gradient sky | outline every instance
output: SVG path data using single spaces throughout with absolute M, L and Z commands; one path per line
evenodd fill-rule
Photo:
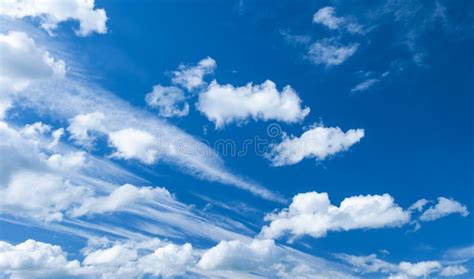
M 28 1 L 0 2 L 0 260 L 0 272 L 7 278 L 40 277 L 79 278 L 299 278 L 471 278 L 474 274 L 474 220 L 470 212 L 474 206 L 474 141 L 473 137 L 474 49 L 474 9 L 472 1 L 145 1 Z

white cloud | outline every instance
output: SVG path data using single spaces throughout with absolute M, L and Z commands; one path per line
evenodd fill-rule
M 61 177 L 56 175 L 38 172 L 20 172 L 12 177 L 6 188 L 0 189 L 0 195 L 3 197 L 0 203 L 4 212 L 16 212 L 37 219 L 48 221 L 60 221 L 63 217 L 63 213 L 67 210 L 75 203 L 82 200 L 84 196 L 89 196 L 87 188 L 78 185 L 74 185 L 70 182 Z
M 469 271 L 465 266 L 459 265 L 451 265 L 453 266 L 448 266 L 442 269 L 442 270 L 440 273 L 440 275 L 446 277 L 450 277 L 457 276 L 465 274 Z
M 115 242 L 111 247 L 107 240 L 104 247 L 89 247 L 86 250 L 86 256 L 83 261 L 83 274 L 100 275 L 107 278 L 116 278 L 117 276 L 123 278 L 141 278 L 145 275 L 161 276 L 166 278 L 184 274 L 194 263 L 194 253 L 192 245 L 188 243 L 181 245 L 163 242 L 157 239 L 151 239 L 142 241 L 135 241 Z
M 321 24 L 332 30 L 335 30 L 343 28 L 344 29 L 351 33 L 363 33 L 363 27 L 354 21 L 348 18 L 340 17 L 335 16 L 335 8 L 331 7 L 323 7 L 316 12 L 313 17 L 313 22 L 316 23 Z
M 459 214 L 464 217 L 470 214 L 466 206 L 454 200 L 443 197 L 439 197 L 436 205 L 429 208 L 425 211 L 423 213 L 419 218 L 419 220 L 424 221 L 433 221 L 451 214 L 459 213 Z
M 200 87 L 204 85 L 205 81 L 203 80 L 204 76 L 213 73 L 217 65 L 215 60 L 210 57 L 207 57 L 199 62 L 196 66 L 192 66 L 180 65 L 177 71 L 173 71 L 172 83 L 182 86 L 188 90 L 192 90 Z
M 153 91 L 147 94 L 145 99 L 147 103 L 150 107 L 155 108 L 159 110 L 159 115 L 163 117 L 179 117 L 186 116 L 189 112 L 189 105 L 185 102 L 186 98 L 183 91 L 179 87 L 170 86 L 166 87 L 166 86 L 157 85 L 153 87 Z
M 368 79 L 358 84 L 351 89 L 351 92 L 359 92 L 367 90 L 380 81 L 377 79 Z
M 235 87 L 229 84 L 225 85 L 218 84 L 215 80 L 210 84 L 208 88 L 200 93 L 197 107 L 209 120 L 214 122 L 217 128 L 221 128 L 227 124 L 234 122 L 244 122 L 249 119 L 260 120 L 276 120 L 291 123 L 298 122 L 304 119 L 310 111 L 309 107 L 301 108 L 301 100 L 296 92 L 289 86 L 284 87 L 282 91 L 278 91 L 274 82 L 268 80 L 263 83 L 258 85 L 254 85 L 250 83 L 242 87 Z
M 327 193 L 308 192 L 299 194 L 293 197 L 293 200 L 289 207 L 278 212 L 269 214 L 264 219 L 271 222 L 268 226 L 263 226 L 260 236 L 267 238 L 278 238 L 286 234 L 291 234 L 295 239 L 304 235 L 309 235 L 318 238 L 323 237 L 330 231 L 346 231 L 356 229 L 371 229 L 389 227 L 398 227 L 409 222 L 410 218 L 410 213 L 404 210 L 395 203 L 393 197 L 387 194 L 380 195 L 355 196 L 343 199 L 339 207 L 331 204 Z
M 273 240 L 261 240 L 255 239 L 250 242 L 244 242 L 239 240 L 227 241 L 222 241 L 214 247 L 204 252 L 197 266 L 205 270 L 245 270 L 254 269 L 271 265 L 278 257 L 280 252 L 275 244 Z
M 140 187 L 140 188 L 130 184 L 126 184 L 117 188 L 107 195 L 106 196 L 90 197 L 84 200 L 79 207 L 73 209 L 70 216 L 76 217 L 89 214 L 93 214 L 127 210 L 129 208 L 142 202 L 157 200 L 160 198 L 172 199 L 171 195 L 165 188 Z
M 425 205 L 429 203 L 429 201 L 425 199 L 420 199 L 411 205 L 408 209 L 408 210 L 412 211 L 416 211 L 421 212 L 425 206 Z
M 54 29 L 56 29 L 59 23 L 71 20 L 79 21 L 79 30 L 76 30 L 76 34 L 80 36 L 86 36 L 94 32 L 103 34 L 107 32 L 106 22 L 107 17 L 104 9 L 94 9 L 95 4 L 93 0 L 74 0 L 70 1 L 58 0 L 41 1 L 31 0 L 14 0 L 10 1 L 4 1 L 0 2 L 0 15 L 8 16 L 14 18 L 37 17 L 41 22 L 41 27 L 51 34 Z
M 85 165 L 87 160 L 86 157 L 86 153 L 82 151 L 75 152 L 71 152 L 63 155 L 58 153 L 50 156 L 47 160 L 47 164 L 53 169 L 65 171 L 76 169 L 81 167 Z
M 93 131 L 101 132 L 105 132 L 106 130 L 103 123 L 105 116 L 102 112 L 92 112 L 92 113 L 82 114 L 77 115 L 73 118 L 69 120 L 70 124 L 67 129 L 70 134 L 72 139 L 78 144 L 83 145 L 87 147 L 91 147 L 95 138 Z
M 444 254 L 444 257 L 450 260 L 454 260 L 467 261 L 474 258 L 474 245 L 469 245 L 471 246 L 462 247 L 449 250 Z
M 191 267 L 194 263 L 193 249 L 191 244 L 187 243 L 183 245 L 168 244 L 155 250 L 152 254 L 147 255 L 139 259 L 138 265 L 143 272 L 149 274 L 156 276 L 170 277 L 185 274 L 188 268 Z
M 146 164 L 153 164 L 157 158 L 158 152 L 156 148 L 157 140 L 153 135 L 145 131 L 141 130 L 130 128 L 125 129 L 109 133 L 109 144 L 118 150 L 112 154 L 113 157 L 127 159 L 137 159 Z
M 318 41 L 314 43 L 309 47 L 308 54 L 308 59 L 315 64 L 323 64 L 327 66 L 331 66 L 340 65 L 350 57 L 357 51 L 359 44 L 355 43 L 347 45 L 342 45 L 334 39 L 324 39 Z
M 4 118 L 6 111 L 11 105 L 11 95 L 23 90 L 34 81 L 50 78 L 60 78 L 64 77 L 66 71 L 64 61 L 55 59 L 46 51 L 37 46 L 34 40 L 25 33 L 12 31 L 6 34 L 0 33 L 0 61 L 0 97 L 0 119 Z
M 345 254 L 338 254 L 335 256 L 353 266 L 353 267 L 356 272 L 364 274 L 373 273 L 387 274 L 389 279 L 416 278 L 427 278 L 428 276 L 433 277 L 434 274 L 442 276 L 455 276 L 464 274 L 468 272 L 466 267 L 458 265 L 444 265 L 438 261 L 422 261 L 414 263 L 403 261 L 398 264 L 391 263 L 377 258 L 376 254 L 372 254 L 367 256 L 356 256 Z
M 274 166 L 292 165 L 301 161 L 305 158 L 315 158 L 319 160 L 323 160 L 330 156 L 340 152 L 348 150 L 351 146 L 360 141 L 364 136 L 364 129 L 352 129 L 344 132 L 338 127 L 330 127 L 316 126 L 305 132 L 299 137 L 289 137 L 285 135 L 281 143 L 270 145 L 271 149 L 267 156 L 271 161 Z
M 76 260 L 68 261 L 66 257 L 66 253 L 58 246 L 40 242 L 31 239 L 17 245 L 13 245 L 4 241 L 0 241 L 0 272 L 5 275 L 15 278 L 53 277 L 63 275 L 73 275 L 80 269 L 80 263 Z

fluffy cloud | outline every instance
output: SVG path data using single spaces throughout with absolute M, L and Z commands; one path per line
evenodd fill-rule
M 325 7 L 320 9 L 314 14 L 313 18 L 313 22 L 316 23 L 321 24 L 332 30 L 335 30 L 343 28 L 351 33 L 363 33 L 362 26 L 353 21 L 348 18 L 338 17 L 335 14 L 335 9 L 332 7 Z
M 159 110 L 159 115 L 163 117 L 179 117 L 186 116 L 189 112 L 189 105 L 185 102 L 186 98 L 183 91 L 179 88 L 172 86 L 165 87 L 160 85 L 153 86 L 153 91 L 147 94 L 145 99 L 148 105 Z
M 330 231 L 346 231 L 356 229 L 370 229 L 388 227 L 398 227 L 409 222 L 410 218 L 410 213 L 404 210 L 395 203 L 393 197 L 387 194 L 380 195 L 355 196 L 343 199 L 339 207 L 331 204 L 327 193 L 308 192 L 299 194 L 294 197 L 289 207 L 278 212 L 269 214 L 264 219 L 271 222 L 268 226 L 264 226 L 261 232 L 261 236 L 267 238 L 278 238 L 286 234 L 290 234 L 296 238 L 305 235 L 309 235 L 317 238 L 323 237 Z
M 156 145 L 157 139 L 151 134 L 145 131 L 140 130 L 131 128 L 127 128 L 119 131 L 109 133 L 109 142 L 111 146 L 115 147 L 117 151 L 112 154 L 113 157 L 121 158 L 126 159 L 137 159 L 146 164 L 150 164 L 154 163 L 157 158 L 158 151 L 156 149 Z
M 354 54 L 357 51 L 359 44 L 355 43 L 348 45 L 342 45 L 334 39 L 324 39 L 318 41 L 314 43 L 309 47 L 308 54 L 308 59 L 315 64 L 323 64 L 327 66 L 333 66 L 341 64 Z
M 439 197 L 436 205 L 429 208 L 425 211 L 423 213 L 419 218 L 422 221 L 433 221 L 451 214 L 459 213 L 461 216 L 465 216 L 469 215 L 469 210 L 468 212 L 467 207 L 458 202 L 454 200 L 443 197 Z
M 191 244 L 187 243 L 183 245 L 168 244 L 155 250 L 152 254 L 149 254 L 139 259 L 138 265 L 143 272 L 149 274 L 156 276 L 170 277 L 185 274 L 188 268 L 194 264 L 193 248 Z
M 213 73 L 217 65 L 215 60 L 210 57 L 207 57 L 199 62 L 196 66 L 192 66 L 180 65 L 177 71 L 173 72 L 172 82 L 185 88 L 188 90 L 192 90 L 199 87 L 203 86 L 205 83 L 203 79 L 205 75 Z
M 93 132 L 106 132 L 106 129 L 103 123 L 105 116 L 102 112 L 93 112 L 92 113 L 82 114 L 77 115 L 73 118 L 69 120 L 70 124 L 67 129 L 71 136 L 70 136 L 75 142 L 79 144 L 87 147 L 91 147 L 95 139 Z
M 59 23 L 71 20 L 79 21 L 79 28 L 76 32 L 77 35 L 86 36 L 94 32 L 101 33 L 106 33 L 107 29 L 106 25 L 107 17 L 104 9 L 95 9 L 95 0 L 74 0 L 70 1 L 58 0 L 41 1 L 31 0 L 14 0 L 12 1 L 4 1 L 0 2 L 0 15 L 16 18 L 35 17 L 41 20 L 41 26 L 51 34 L 54 29 L 56 29 Z
M 31 239 L 17 245 L 13 245 L 4 241 L 0 241 L 0 272 L 5 275 L 14 278 L 27 278 L 42 277 L 40 278 L 53 277 L 63 275 L 73 275 L 80 269 L 80 263 L 76 260 L 72 261 L 68 261 L 66 257 L 66 253 L 62 251 L 61 247 L 36 241 Z
M 267 266 L 274 262 L 279 257 L 279 251 L 273 240 L 261 240 L 255 239 L 250 242 L 244 242 L 239 240 L 227 241 L 222 241 L 214 247 L 204 252 L 197 266 L 205 270 L 246 270 L 258 268 L 260 266 Z
M 0 190 L 0 194 L 3 198 L 0 203 L 4 212 L 21 212 L 22 215 L 30 216 L 33 218 L 48 221 L 60 221 L 63 217 L 63 212 L 69 209 L 75 203 L 83 199 L 83 197 L 89 195 L 88 189 L 79 185 L 74 185 L 60 176 L 46 173 L 36 172 L 20 172 L 12 177 L 7 187 Z
M 377 258 L 376 254 L 372 254 L 367 256 L 356 256 L 344 254 L 338 254 L 336 256 L 351 265 L 356 272 L 364 274 L 375 273 L 386 274 L 390 279 L 417 278 L 431 276 L 435 274 L 442 276 L 455 276 L 464 274 L 468 272 L 466 267 L 458 265 L 444 265 L 438 261 L 423 261 L 412 263 L 403 261 L 398 264 L 394 264 Z
M 34 81 L 50 78 L 62 78 L 66 73 L 64 60 L 57 60 L 52 57 L 49 52 L 44 50 L 37 46 L 34 40 L 25 33 L 21 32 L 11 32 L 4 34 L 0 33 L 0 61 L 0 97 L 0 119 L 4 118 L 6 110 L 11 106 L 11 95 L 23 90 Z
M 157 200 L 163 198 L 172 200 L 171 194 L 165 188 L 159 188 L 143 187 L 139 188 L 130 184 L 125 184 L 125 185 L 118 187 L 109 194 L 105 196 L 94 197 L 90 197 L 84 200 L 79 207 L 73 209 L 71 213 L 72 217 L 76 217 L 88 214 L 93 214 L 111 212 L 122 210 L 122 211 L 134 206 L 142 202 Z
M 249 119 L 260 120 L 276 120 L 291 123 L 298 122 L 304 119 L 310 111 L 309 107 L 301 108 L 301 101 L 297 93 L 289 86 L 284 87 L 282 91 L 278 91 L 274 82 L 268 80 L 263 83 L 258 85 L 254 85 L 250 83 L 242 87 L 235 87 L 231 85 L 222 85 L 214 81 L 208 86 L 208 88 L 200 93 L 197 107 L 209 120 L 214 122 L 217 128 L 220 128 L 227 124 L 234 122 L 244 122 Z
M 281 143 L 271 145 L 271 150 L 267 155 L 274 166 L 292 165 L 300 162 L 305 158 L 315 158 L 319 160 L 323 160 L 330 156 L 340 152 L 348 150 L 351 146 L 360 141 L 364 136 L 364 129 L 352 129 L 344 132 L 338 127 L 329 127 L 316 126 L 305 132 L 299 137 L 289 137 L 285 135 Z

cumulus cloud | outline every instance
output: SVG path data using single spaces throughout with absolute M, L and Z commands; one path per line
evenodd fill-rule
M 199 62 L 196 66 L 179 65 L 179 69 L 173 72 L 172 82 L 177 85 L 180 85 L 188 90 L 192 90 L 196 88 L 202 87 L 205 83 L 204 76 L 213 73 L 217 65 L 215 60 L 210 57 L 207 57 Z
M 276 120 L 291 123 L 298 122 L 304 119 L 311 110 L 307 107 L 303 108 L 301 105 L 302 102 L 295 90 L 289 86 L 284 87 L 282 91 L 278 90 L 274 82 L 268 80 L 261 84 L 254 85 L 251 83 L 241 87 L 235 87 L 229 84 L 222 85 L 214 81 L 204 91 L 200 92 L 197 107 L 210 121 L 214 122 L 217 128 L 221 128 L 227 124 L 234 122 L 241 123 L 249 119 L 260 120 Z
M 183 245 L 168 244 L 155 250 L 152 254 L 149 254 L 139 259 L 138 265 L 143 272 L 147 274 L 151 274 L 155 276 L 171 277 L 185 274 L 186 271 L 195 263 L 192 244 L 186 243 Z
M 318 160 L 323 160 L 330 156 L 340 152 L 348 150 L 351 146 L 360 141 L 364 136 L 364 129 L 352 129 L 344 132 L 338 127 L 330 127 L 316 126 L 306 131 L 299 137 L 291 136 L 289 137 L 285 135 L 281 143 L 270 145 L 271 149 L 267 156 L 271 161 L 273 166 L 277 166 L 292 165 L 298 163 L 306 158 L 315 158 Z
M 63 212 L 69 209 L 72 205 L 81 200 L 86 196 L 90 195 L 87 188 L 79 185 L 74 185 L 60 176 L 46 173 L 36 172 L 20 172 L 12 177 L 6 188 L 1 189 L 0 193 L 3 198 L 0 204 L 4 212 L 13 212 L 17 211 L 24 215 L 37 219 L 48 221 L 60 221 L 63 217 Z
M 378 80 L 380 79 L 376 79 L 372 78 L 373 79 L 368 79 L 358 84 L 351 89 L 351 92 L 360 92 L 365 91 L 372 87 L 373 86 L 380 81 Z
M 86 36 L 94 32 L 103 34 L 107 32 L 107 28 L 106 24 L 107 18 L 106 13 L 104 9 L 95 9 L 95 0 L 74 0 L 70 1 L 56 0 L 43 1 L 29 0 L 14 0 L 12 1 L 4 1 L 0 2 L 0 15 L 21 19 L 21 18 L 30 17 L 38 18 L 41 23 L 41 27 L 50 33 L 57 28 L 58 24 L 64 22 L 72 20 L 79 22 L 79 30 L 76 30 L 76 34 L 80 36 Z
M 4 118 L 6 111 L 11 105 L 11 95 L 23 90 L 33 82 L 50 78 L 61 78 L 65 76 L 66 68 L 63 60 L 58 60 L 52 57 L 49 52 L 37 46 L 34 40 L 25 33 L 20 32 L 11 31 L 5 34 L 0 33 L 0 61 L 0 97 L 0 119 Z M 0 5 L 3 5 L 7 2 L 3 2 Z
M 145 131 L 140 130 L 138 129 L 129 128 L 109 133 L 109 144 L 114 147 L 118 150 L 112 154 L 113 157 L 127 159 L 137 159 L 146 164 L 150 164 L 154 163 L 157 158 L 158 151 L 156 149 L 156 144 L 157 140 L 155 136 Z
M 403 261 L 397 264 L 391 263 L 380 259 L 374 254 L 366 256 L 357 256 L 345 254 L 338 254 L 335 256 L 346 262 L 353 267 L 356 272 L 364 274 L 376 273 L 385 274 L 391 279 L 414 278 L 418 278 L 432 276 L 435 274 L 441 276 L 455 276 L 464 274 L 468 272 L 466 267 L 458 265 L 445 265 L 438 261 L 422 261 L 414 263 Z
M 189 105 L 185 102 L 186 98 L 184 92 L 180 88 L 172 86 L 165 86 L 157 85 L 153 87 L 153 91 L 147 94 L 145 99 L 147 103 L 150 107 L 158 109 L 160 116 L 165 117 L 179 117 L 186 116 L 189 112 Z
M 418 220 L 425 221 L 433 221 L 451 214 L 455 214 L 457 213 L 464 217 L 470 214 L 466 206 L 461 204 L 457 201 L 443 197 L 439 197 L 436 205 L 432 206 L 422 213 Z
M 358 50 L 359 44 L 355 43 L 347 45 L 343 45 L 334 39 L 324 39 L 316 42 L 312 44 L 309 48 L 307 55 L 309 60 L 315 64 L 322 64 L 326 66 L 331 66 L 340 65 L 350 57 Z
M 363 27 L 354 21 L 349 18 L 341 17 L 337 17 L 335 14 L 335 7 L 323 7 L 316 12 L 313 17 L 313 22 L 316 23 L 321 24 L 332 30 L 335 30 L 343 28 L 344 29 L 351 33 L 363 33 Z
M 267 266 L 275 261 L 278 257 L 280 252 L 275 244 L 273 240 L 261 240 L 255 239 L 250 242 L 244 242 L 239 240 L 227 241 L 222 241 L 214 247 L 205 252 L 198 263 L 198 267 L 207 270 L 245 270 L 254 269 L 260 266 Z
M 92 146 L 95 139 L 94 132 L 105 132 L 106 129 L 103 123 L 105 116 L 102 112 L 92 112 L 91 113 L 81 114 L 77 115 L 73 118 L 69 120 L 70 124 L 67 129 L 70 134 L 70 138 L 74 140 L 78 144 L 88 147 Z
M 399 227 L 409 222 L 410 218 L 410 213 L 404 210 L 396 204 L 393 198 L 389 194 L 379 195 L 355 196 L 344 199 L 339 206 L 332 205 L 330 201 L 327 193 L 308 192 L 295 195 L 289 207 L 278 212 L 269 214 L 265 217 L 265 221 L 270 221 L 269 225 L 263 227 L 260 235 L 265 238 L 278 238 L 286 234 L 289 234 L 296 238 L 306 235 L 318 238 L 323 237 L 330 231 L 345 231 L 357 229 L 371 229 L 389 227 Z
M 42 278 L 69 275 L 74 275 L 80 269 L 80 264 L 78 260 L 68 261 L 66 257 L 66 253 L 58 246 L 40 242 L 31 239 L 16 245 L 14 245 L 0 240 L 0 272 L 5 275 L 14 278 L 35 278 L 40 277 Z

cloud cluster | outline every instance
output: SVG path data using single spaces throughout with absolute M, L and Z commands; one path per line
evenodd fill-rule
M 95 9 L 95 0 L 75 0 L 71 1 L 55 0 L 44 1 L 26 0 L 14 0 L 12 1 L 4 1 L 0 2 L 0 15 L 21 19 L 27 17 L 34 17 L 39 19 L 41 23 L 41 27 L 51 34 L 54 29 L 56 29 L 59 23 L 74 20 L 79 22 L 79 30 L 76 30 L 76 34 L 80 36 L 86 36 L 94 32 L 103 34 L 107 32 L 107 27 L 106 25 L 107 17 L 104 9 Z
M 203 113 L 209 120 L 214 122 L 217 128 L 221 128 L 227 124 L 234 122 L 238 123 L 247 121 L 248 119 L 261 120 L 276 120 L 291 123 L 298 122 L 304 119 L 311 110 L 307 107 L 303 108 L 301 105 L 301 100 L 292 87 L 288 86 L 284 87 L 282 91 L 278 90 L 274 82 L 268 80 L 261 84 L 254 85 L 250 83 L 241 87 L 235 87 L 229 84 L 222 85 L 214 81 L 203 91 L 199 95 L 199 99 L 197 105 L 197 109 Z
M 296 238 L 305 235 L 309 235 L 318 238 L 323 237 L 330 231 L 345 231 L 357 229 L 370 229 L 388 227 L 399 227 L 409 222 L 410 218 L 410 213 L 404 210 L 396 204 L 393 198 L 389 194 L 377 195 L 357 196 L 346 198 L 337 206 L 331 204 L 327 193 L 308 192 L 299 194 L 293 197 L 292 202 L 288 208 L 275 213 L 268 214 L 265 218 L 270 224 L 262 228 L 261 236 L 265 238 L 278 238 L 286 234 L 289 234 Z
M 153 276 L 166 278 L 180 276 L 194 276 L 208 278 L 267 278 L 271 277 L 280 278 L 318 278 L 322 273 L 333 278 L 352 278 L 351 275 L 335 268 L 323 260 L 311 257 L 287 248 L 279 247 L 271 240 L 222 241 L 215 246 L 205 250 L 195 249 L 190 243 L 178 244 L 152 238 L 112 242 L 105 238 L 91 238 L 88 246 L 82 249 L 83 261 L 66 259 L 67 254 L 58 246 L 32 240 L 28 240 L 15 246 L 0 240 L 0 271 L 5 274 L 20 278 L 63 277 L 141 278 Z
M 30 84 L 35 81 L 51 78 L 61 78 L 65 76 L 66 70 L 65 64 L 63 60 L 59 60 L 52 57 L 49 52 L 37 46 L 34 40 L 25 33 L 19 32 L 11 31 L 5 34 L 0 33 L 0 61 L 1 66 L 0 69 L 0 119 L 4 118 L 6 110 L 11 106 L 12 99 L 11 95 L 23 90 Z
M 400 279 L 419 278 L 421 277 L 426 278 L 438 275 L 439 276 L 448 277 L 462 275 L 468 272 L 467 267 L 460 265 L 445 265 L 438 261 L 422 261 L 414 263 L 403 261 L 397 264 L 390 263 L 380 259 L 374 254 L 366 256 L 357 256 L 345 254 L 338 254 L 337 257 L 351 265 L 356 272 L 364 274 L 376 273 L 381 274 L 386 274 L 389 279 Z
M 267 156 L 271 161 L 273 166 L 280 166 L 296 164 L 306 158 L 315 158 L 318 160 L 323 160 L 330 156 L 349 149 L 353 145 L 359 142 L 364 136 L 364 129 L 352 129 L 344 132 L 338 127 L 330 127 L 316 126 L 304 132 L 300 137 L 290 136 L 284 136 L 282 142 L 271 145 L 271 150 Z

